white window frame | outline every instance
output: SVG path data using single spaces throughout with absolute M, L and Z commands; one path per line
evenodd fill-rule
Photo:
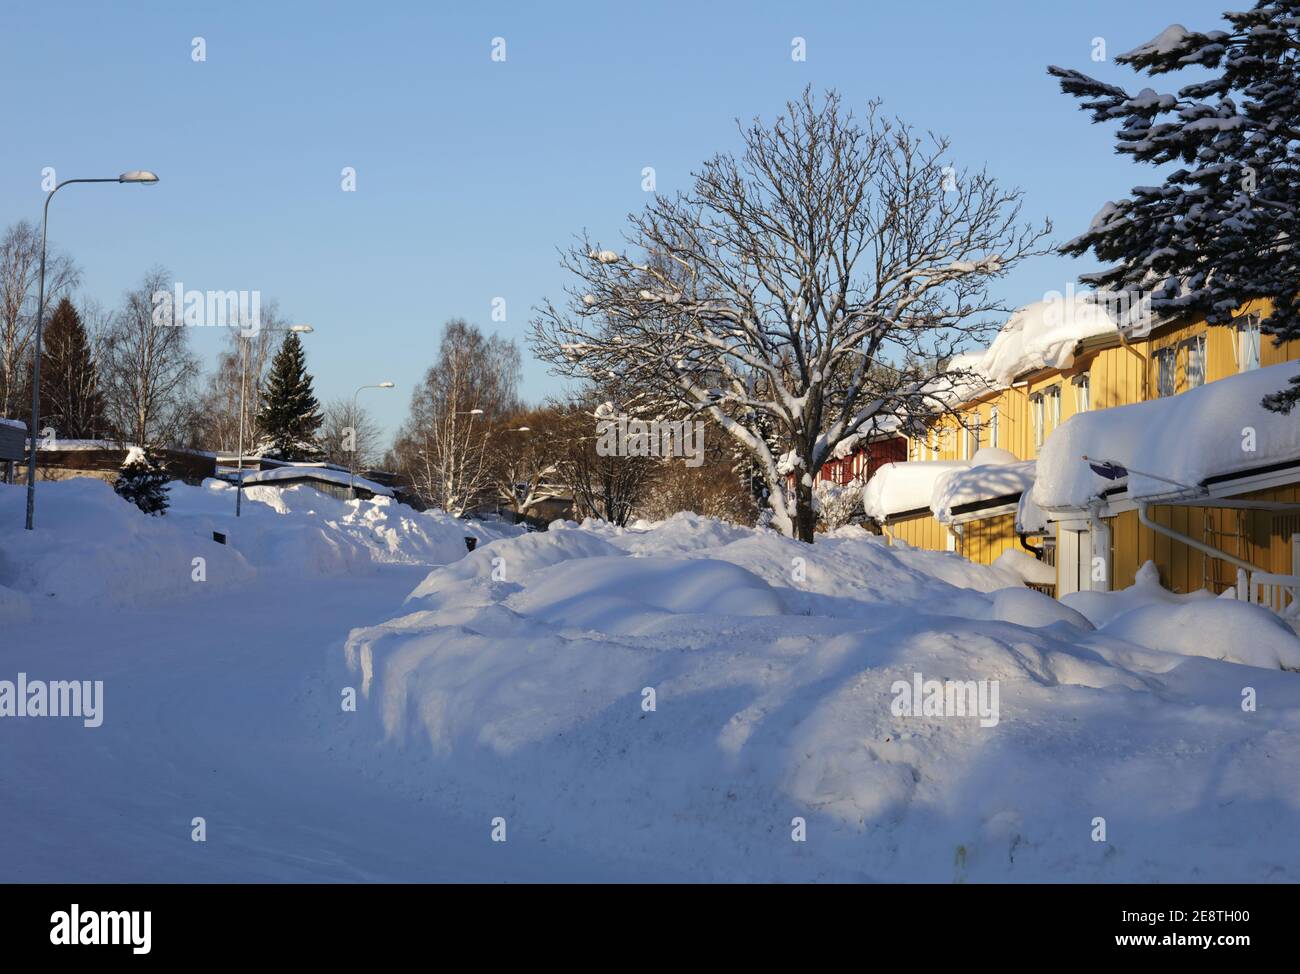
M 1075 377 L 1073 383 L 1075 388 L 1076 412 L 1087 412 L 1091 409 L 1090 390 L 1090 376 L 1087 372 Z
M 1060 426 L 1061 420 L 1061 388 L 1059 383 L 1045 390 L 1044 397 L 1049 404 L 1047 411 L 1046 419 L 1050 421 L 1050 430 L 1045 430 L 1045 436 Z
M 1238 372 L 1244 372 L 1261 367 L 1262 349 L 1261 317 L 1258 313 L 1252 313 L 1238 320 L 1236 330 L 1234 350 L 1236 354 Z
M 999 409 L 997 405 L 992 405 L 990 409 L 989 424 L 989 444 L 991 448 L 997 448 L 1000 446 L 999 415 Z
M 1205 384 L 1207 380 L 1207 354 L 1206 335 L 1202 333 L 1186 341 L 1186 365 L 1185 369 L 1186 385 L 1188 389 L 1197 388 Z M 1194 371 L 1193 366 L 1194 359 L 1198 362 L 1199 368 Z
M 1044 397 L 1042 393 L 1034 393 L 1030 398 L 1031 414 L 1035 449 L 1041 448 L 1046 437 L 1045 420 L 1045 408 Z
M 1177 394 L 1177 347 L 1172 345 L 1161 349 L 1157 349 L 1154 354 L 1157 376 L 1156 388 L 1158 398 L 1165 398 Z

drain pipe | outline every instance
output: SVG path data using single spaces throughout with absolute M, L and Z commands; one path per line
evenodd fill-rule
M 1098 554 L 1097 540 L 1101 540 L 1101 549 L 1106 555 L 1105 559 L 1106 575 L 1105 579 L 1106 591 L 1112 591 L 1111 576 L 1113 567 L 1110 556 L 1111 542 L 1111 531 L 1109 526 L 1101 519 L 1100 512 L 1103 503 L 1102 499 L 1094 499 L 1088 506 L 1089 521 L 1091 526 L 1094 540 L 1092 546 L 1092 552 L 1094 561 Z
M 1137 501 L 1139 523 L 1157 533 L 1178 541 L 1211 557 L 1223 560 L 1249 573 L 1260 571 L 1257 566 L 1153 521 L 1148 514 L 1148 501 Z

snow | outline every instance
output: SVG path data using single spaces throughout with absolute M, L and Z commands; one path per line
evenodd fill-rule
M 1115 320 L 1092 292 L 1073 292 L 1027 305 L 1016 311 L 1001 329 L 992 344 L 978 361 L 976 367 L 999 386 L 1007 386 L 1023 374 L 1045 368 L 1067 369 L 1073 365 L 1073 352 L 1078 343 L 1088 338 L 1116 332 Z
M 88 603 L 140 606 L 191 595 L 197 588 L 226 590 L 246 586 L 267 575 L 287 573 L 305 577 L 366 573 L 383 564 L 436 565 L 464 556 L 466 534 L 487 542 L 517 528 L 460 521 L 439 512 L 419 512 L 382 496 L 369 501 L 339 501 L 305 487 L 256 486 L 245 489 L 241 517 L 234 517 L 234 488 L 220 481 L 207 479 L 200 488 L 173 481 L 169 486 L 169 510 L 164 517 L 143 517 L 105 482 L 93 477 L 37 484 L 36 530 L 24 531 L 25 491 L 18 485 L 0 485 L 0 586 L 59 604 Z M 194 581 L 194 558 L 204 558 L 204 582 Z M 227 536 L 225 545 L 213 541 L 214 531 Z
M 350 633 L 334 682 L 359 679 L 365 693 L 357 739 L 336 745 L 374 761 L 375 776 L 429 804 L 476 816 L 503 815 L 517 828 L 598 861 L 617 861 L 627 877 L 666 878 L 679 868 L 702 880 L 1111 881 L 1277 879 L 1300 877 L 1300 844 L 1280 840 L 1298 798 L 1300 690 L 1291 674 L 1186 653 L 1147 624 L 1096 632 L 1086 616 L 1037 592 L 1004 584 L 1006 573 L 966 563 L 970 587 L 959 588 L 939 578 L 949 555 L 889 547 L 858 529 L 847 529 L 807 546 L 764 532 L 683 516 L 623 530 L 593 523 L 497 542 L 431 574 L 399 616 Z M 938 680 L 998 680 L 1001 712 L 994 727 L 964 718 L 904 718 L 891 712 L 892 687 L 919 674 Z M 1229 642 L 1243 605 L 1209 599 L 1192 605 L 1214 644 Z M 1300 644 L 1279 622 L 1267 629 L 1270 654 L 1289 659 Z M 1247 681 L 1272 702 L 1266 712 L 1242 713 L 1237 690 Z M 1088 839 L 1093 814 L 1123 825 L 1101 844 Z M 789 841 L 791 818 L 804 817 L 811 837 L 805 845 Z
M 937 484 L 941 478 L 953 472 L 968 469 L 968 461 L 899 461 L 882 465 L 868 481 L 863 490 L 863 504 L 866 515 L 878 521 L 883 521 L 896 514 L 929 507 Z
M 1130 470 L 1126 481 L 1129 498 L 1148 498 L 1174 494 L 1195 495 L 1200 484 L 1209 477 L 1230 474 L 1300 457 L 1300 426 L 1295 417 L 1265 410 L 1260 403 L 1264 396 L 1286 386 L 1292 377 L 1300 374 L 1300 363 L 1292 362 L 1240 373 L 1170 397 L 1074 415 L 1050 435 L 1040 451 L 1032 501 L 1046 510 L 1082 509 L 1102 491 L 1125 481 L 1110 481 L 1094 473 L 1081 457 L 1118 462 Z M 1167 478 L 1192 489 L 1184 490 L 1159 478 Z
M 993 567 L 1013 573 L 1023 579 L 1025 583 L 1047 585 L 1056 583 L 1056 572 L 1054 567 L 1039 560 L 1028 552 L 1017 548 L 1008 548 L 992 562 Z
M 929 505 L 934 515 L 940 522 L 946 523 L 951 520 L 953 508 L 1023 493 L 1033 486 L 1035 461 L 1021 461 L 1007 451 L 986 448 L 977 452 L 970 465 L 952 470 L 936 480 Z
M 20 420 L 4 418 L 0 417 L 0 424 L 7 427 L 20 429 L 26 431 L 27 427 L 26 423 Z
M 627 527 L 557 522 L 548 532 L 505 534 L 391 502 L 342 502 L 305 488 L 253 487 L 238 525 L 228 484 L 174 485 L 169 515 L 149 519 L 94 479 L 40 485 L 36 531 L 23 538 L 21 487 L 0 487 L 0 595 L 6 677 L 104 679 L 104 723 L 4 720 L 6 773 L 23 783 L 23 801 L 0 803 L 0 860 L 15 881 L 974 881 L 1300 881 L 1300 844 L 1291 827 L 1300 797 L 1300 677 L 1284 670 L 1300 643 L 1262 610 L 1223 599 L 1181 598 L 1151 588 L 1098 597 L 1130 608 L 1094 631 L 1083 610 L 1023 588 L 1018 572 L 886 543 L 860 528 L 842 528 L 809 544 L 691 514 Z M 896 687 L 918 679 L 980 683 L 996 689 L 997 716 L 898 716 Z M 342 573 L 316 572 L 303 559 L 320 545 L 357 553 Z M 84 599 L 115 584 L 102 576 L 125 576 L 142 601 Z M 207 584 L 189 582 L 189 555 L 209 554 Z M 208 843 L 188 841 L 192 816 L 208 820 Z M 234 532 L 225 547 L 203 535 L 215 523 Z M 1242 686 L 1258 691 L 1259 712 L 1242 711 Z M 1110 823 L 1107 841 L 1090 841 L 1096 815 Z M 472 554 L 453 544 L 466 532 L 482 539 Z M 507 822 L 509 842 L 492 842 L 491 822 Z M 806 821 L 807 842 L 790 841 L 794 818 Z M 355 713 L 339 705 L 350 687 L 359 693 Z
M 1205 657 L 1255 667 L 1300 671 L 1300 643 L 1294 631 L 1276 615 L 1262 607 L 1230 599 L 1208 598 L 1178 603 L 1154 602 L 1122 613 L 1102 628 L 1103 633 L 1152 649 L 1187 656 Z
M 351 476 L 346 472 L 315 464 L 296 464 L 251 472 L 244 474 L 242 481 L 246 486 L 300 478 L 305 476 L 343 486 L 353 484 L 374 494 L 389 497 L 393 497 L 393 491 L 387 487 L 359 476 Z

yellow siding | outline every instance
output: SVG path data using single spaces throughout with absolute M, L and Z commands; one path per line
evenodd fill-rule
M 968 522 L 961 526 L 959 551 L 968 559 L 979 564 L 990 564 L 1007 549 L 1018 547 L 1018 542 L 1014 524 L 1015 520 L 1014 513 Z
M 947 528 L 941 524 L 929 513 L 889 524 L 886 530 L 892 538 L 906 542 L 910 546 L 927 550 L 948 551 L 948 535 Z

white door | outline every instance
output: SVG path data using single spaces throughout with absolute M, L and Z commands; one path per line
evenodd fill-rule
M 1090 526 L 1085 522 L 1062 522 L 1058 529 L 1057 565 L 1058 569 L 1058 597 L 1079 591 L 1088 591 L 1095 588 L 1092 579 L 1092 534 Z

